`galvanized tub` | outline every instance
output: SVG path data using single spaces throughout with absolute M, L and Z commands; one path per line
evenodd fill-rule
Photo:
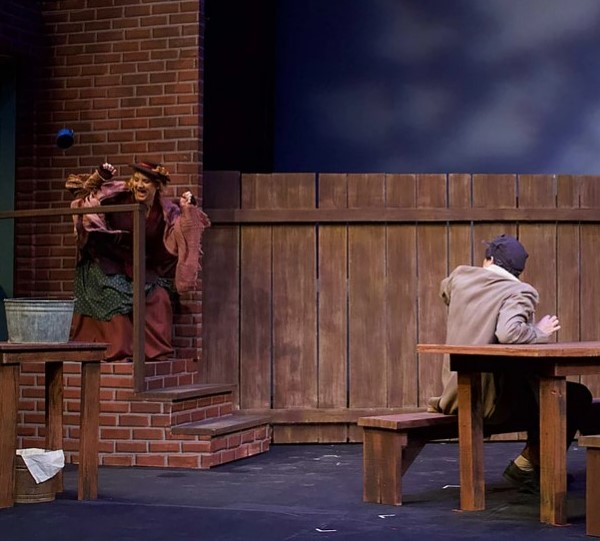
M 74 300 L 63 300 L 20 298 L 6 298 L 4 302 L 8 334 L 8 342 L 15 343 L 68 343 L 74 307 Z

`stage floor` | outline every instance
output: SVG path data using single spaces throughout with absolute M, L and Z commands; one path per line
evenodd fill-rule
M 501 472 L 522 447 L 518 442 L 485 444 L 487 511 L 463 513 L 458 511 L 458 449 L 455 443 L 428 445 L 404 478 L 404 506 L 397 507 L 362 503 L 362 447 L 356 444 L 322 445 L 274 445 L 268 453 L 229 464 L 207 471 L 172 469 L 101 467 L 99 475 L 99 500 L 79 503 L 76 499 L 76 468 L 68 465 L 65 471 L 65 490 L 54 502 L 17 505 L 13 508 L 0 510 L 0 540 L 5 541 L 138 541 L 167 541 L 186 540 L 227 541 L 344 540 L 369 541 L 443 539 L 509 539 L 513 541 L 527 539 L 593 539 L 585 536 L 585 450 L 574 445 L 568 452 L 569 471 L 576 478 L 569 488 L 568 505 L 569 526 L 553 527 L 538 523 L 539 497 L 519 493 L 502 479 Z

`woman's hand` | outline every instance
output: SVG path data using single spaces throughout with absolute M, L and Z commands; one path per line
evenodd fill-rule
M 192 193 L 191 191 L 186 191 L 181 195 L 180 200 L 180 206 L 182 207 L 195 206 L 197 205 L 197 201 L 195 197 Z
M 115 175 L 117 170 L 116 169 L 113 165 L 107 162 L 105 163 L 104 163 L 98 167 L 98 172 L 100 175 L 104 180 L 109 180 Z

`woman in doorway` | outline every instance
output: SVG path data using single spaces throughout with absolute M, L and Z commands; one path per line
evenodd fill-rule
M 104 163 L 91 175 L 69 175 L 65 187 L 76 197 L 70 205 L 75 208 L 99 207 L 106 205 L 141 203 L 146 207 L 146 257 L 145 354 L 146 360 L 155 361 L 168 359 L 172 354 L 172 299 L 174 295 L 195 289 L 199 267 L 200 243 L 203 230 L 210 225 L 208 218 L 198 207 L 192 192 L 185 192 L 176 204 L 162 195 L 170 179 L 168 170 L 157 162 L 143 161 L 130 165 L 134 172 L 127 181 L 112 181 L 117 169 L 109 163 Z M 72 333 L 72 340 L 105 342 L 109 344 L 106 360 L 111 361 L 130 359 L 133 353 L 132 341 L 133 333 L 132 313 L 133 309 L 133 219 L 131 211 L 102 214 L 89 214 L 74 216 L 78 253 L 74 284 L 75 310 Z

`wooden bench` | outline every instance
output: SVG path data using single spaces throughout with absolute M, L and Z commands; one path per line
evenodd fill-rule
M 402 505 L 402 477 L 426 444 L 433 440 L 457 437 L 458 428 L 457 416 L 423 412 L 400 414 L 364 417 L 358 418 L 358 426 L 363 427 L 363 498 L 365 502 L 395 505 Z
M 402 505 L 402 477 L 427 443 L 436 440 L 455 438 L 458 436 L 458 423 L 457 416 L 437 413 L 417 412 L 410 413 L 364 417 L 358 418 L 358 426 L 363 427 L 363 498 L 365 502 L 393 505 Z M 486 435 L 510 433 L 524 431 L 523 427 L 502 425 L 493 427 L 485 427 Z
M 600 536 L 600 515 L 597 510 L 600 503 L 600 435 L 589 435 L 585 436 L 580 436 L 578 443 L 581 446 L 586 448 L 586 534 L 592 536 Z
M 427 443 L 436 440 L 456 438 L 458 434 L 458 416 L 424 412 L 413 412 L 400 414 L 360 417 L 357 424 L 363 428 L 363 498 L 364 502 L 398 505 L 402 505 L 402 477 Z M 597 479 L 599 483 L 587 483 L 588 489 L 587 505 L 597 507 L 600 503 L 600 434 L 600 413 L 600 399 L 596 398 L 580 430 L 581 436 L 579 444 L 588 448 L 588 479 Z M 525 427 L 514 425 L 484 426 L 485 435 L 514 433 L 524 431 Z M 600 514 L 595 521 L 591 518 L 594 514 L 588 510 L 588 528 L 592 528 L 596 533 L 590 535 L 600 535 Z
M 593 400 L 591 411 L 580 430 L 580 436 L 578 440 L 579 446 L 586 448 L 586 531 L 587 535 L 600 537 L 600 515 L 597 511 L 600 504 L 600 399 L 597 398 Z

